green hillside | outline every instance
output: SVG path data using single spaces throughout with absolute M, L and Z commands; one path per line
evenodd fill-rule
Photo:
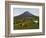
M 20 17 L 15 17 L 14 15 L 14 30 L 21 29 L 39 29 L 39 18 L 40 17 L 36 16 L 24 17 L 20 18 L 22 17 L 18 18 Z

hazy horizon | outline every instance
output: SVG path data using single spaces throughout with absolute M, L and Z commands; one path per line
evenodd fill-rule
M 17 16 L 20 15 L 26 11 L 27 11 L 36 16 L 39 16 L 39 9 L 37 8 L 13 8 L 13 16 Z

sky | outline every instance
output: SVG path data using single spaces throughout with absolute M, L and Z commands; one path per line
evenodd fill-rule
M 36 16 L 39 16 L 39 9 L 37 8 L 13 8 L 13 16 L 17 16 L 25 12 L 26 11 L 28 11 L 32 14 Z

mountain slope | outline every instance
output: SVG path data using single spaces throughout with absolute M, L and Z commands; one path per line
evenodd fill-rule
M 27 11 L 26 11 L 20 15 L 14 17 L 18 18 L 29 17 L 33 17 L 31 16 L 38 17 L 34 15 Z
M 27 11 L 22 14 L 18 16 L 14 16 L 14 30 L 17 29 L 39 29 L 39 17 L 32 14 Z M 36 22 L 37 20 L 37 24 Z

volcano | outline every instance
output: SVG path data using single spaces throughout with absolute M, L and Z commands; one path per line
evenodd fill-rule
M 14 30 L 17 29 L 39 29 L 39 17 L 34 15 L 27 11 L 26 11 L 20 15 L 16 16 L 14 16 Z M 36 24 L 36 22 L 37 22 L 37 23 Z M 34 26 L 35 26 L 35 27 L 34 28 Z
M 25 12 L 18 16 L 16 17 L 29 17 L 34 16 L 34 15 L 27 11 L 25 11 Z

